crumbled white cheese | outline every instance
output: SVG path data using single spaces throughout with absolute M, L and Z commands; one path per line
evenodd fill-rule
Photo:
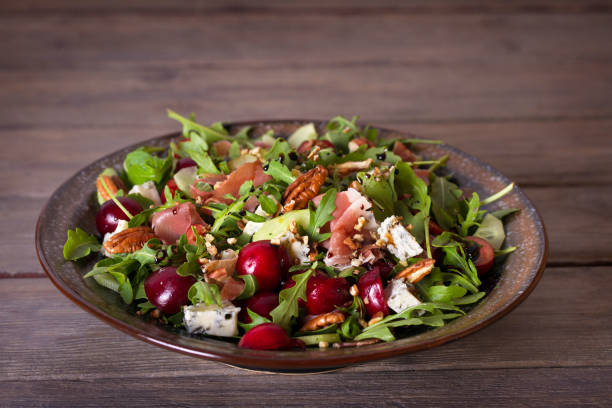
M 161 201 L 160 196 L 154 184 L 151 180 L 142 184 L 133 186 L 131 190 L 130 190 L 128 194 L 139 194 L 146 198 L 150 199 L 154 204 L 156 206 L 161 206 Z
M 395 215 L 387 218 L 383 221 L 377 231 L 378 234 L 381 240 L 385 242 L 390 253 L 397 257 L 400 261 L 404 261 L 409 258 L 413 257 L 423 252 L 423 250 L 414 237 L 402 224 L 399 218 Z
M 384 291 L 384 294 L 388 305 L 395 313 L 400 313 L 410 307 L 415 306 L 421 303 L 419 299 L 410 291 L 405 279 L 393 279 Z
M 274 238 L 279 241 L 280 245 L 284 247 L 291 259 L 300 263 L 310 262 L 309 256 L 310 250 L 307 240 L 298 237 L 290 231 L 288 231 Z
M 211 305 L 206 305 L 201 303 L 191 306 L 184 306 L 184 323 L 189 333 L 201 333 L 224 337 L 230 337 L 238 334 L 237 317 L 238 313 L 241 309 L 235 306 L 229 301 L 224 301 L 221 307 L 215 304 Z
M 116 229 L 111 233 L 106 233 L 103 238 L 103 244 L 100 250 L 100 251 L 104 256 L 108 257 L 112 257 L 113 255 L 108 253 L 104 247 L 104 243 L 105 243 L 114 235 L 118 233 L 127 229 L 128 227 L 128 221 L 124 220 L 118 220 L 118 223 Z
M 245 225 L 243 232 L 244 233 L 251 236 L 253 235 L 263 226 L 264 222 L 258 222 L 248 221 Z

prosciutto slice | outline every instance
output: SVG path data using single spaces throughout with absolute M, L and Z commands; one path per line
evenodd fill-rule
M 194 204 L 190 202 L 186 202 L 174 206 L 156 213 L 152 217 L 151 221 L 153 230 L 156 236 L 162 240 L 166 244 L 174 244 L 187 230 L 191 225 L 205 224 L 195 208 Z
M 363 217 L 368 221 L 371 217 L 371 213 L 368 211 L 371 207 L 371 203 L 355 189 L 349 188 L 347 191 L 339 192 L 336 197 L 336 210 L 332 213 L 333 219 L 330 223 L 330 229 L 331 235 L 329 240 L 323 244 L 328 248 L 328 252 L 324 261 L 329 266 L 344 267 L 349 266 L 353 250 L 344 242 L 347 237 L 350 237 L 356 233 L 354 228 L 359 217 Z M 317 206 L 321 199 L 321 195 L 312 200 Z
M 244 164 L 229 174 L 226 180 L 216 184 L 212 193 L 208 201 L 221 202 L 228 204 L 233 201 L 225 197 L 226 194 L 230 194 L 237 198 L 239 194 L 239 190 L 243 183 L 249 180 L 252 180 L 254 186 L 259 186 L 272 179 L 264 171 L 260 161 L 255 161 Z

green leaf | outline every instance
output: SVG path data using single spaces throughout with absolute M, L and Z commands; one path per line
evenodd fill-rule
M 491 212 L 490 214 L 501 220 L 510 215 L 519 211 L 521 210 L 518 208 L 507 208 L 509 209 L 504 209 Z
M 244 281 L 245 285 L 242 291 L 236 299 L 237 300 L 247 299 L 253 296 L 257 292 L 258 288 L 258 284 L 255 276 L 251 275 L 239 275 L 236 277 Z
M 191 303 L 195 305 L 199 303 L 203 303 L 206 305 L 211 305 L 215 304 L 221 307 L 222 303 L 221 298 L 219 290 L 217 286 L 213 284 L 209 284 L 203 281 L 196 281 L 190 288 L 188 292 L 188 298 Z
M 323 334 L 307 335 L 296 337 L 295 338 L 300 340 L 304 342 L 307 346 L 310 345 L 317 345 L 322 342 L 326 342 L 332 344 L 340 341 L 340 336 L 336 333 L 325 333 Z
M 487 294 L 484 292 L 478 292 L 473 294 L 459 298 L 453 300 L 452 303 L 456 305 L 466 305 L 475 303 L 484 297 Z
M 270 320 L 252 311 L 248 308 L 247 309 L 247 313 L 250 318 L 251 318 L 251 322 L 249 323 L 239 323 L 239 326 L 243 329 L 245 333 L 249 331 L 251 329 L 261 324 L 266 323 L 270 323 Z
M 128 228 L 136 227 L 146 223 L 151 215 L 155 212 L 156 212 L 157 208 L 148 208 L 133 216 L 128 222 Z
M 211 127 L 204 126 L 195 122 L 194 117 L 186 118 L 171 110 L 168 110 L 168 117 L 179 121 L 183 126 L 183 135 L 186 137 L 192 137 L 195 135 L 200 136 L 206 143 L 211 144 L 220 140 L 232 140 L 231 135 L 230 137 L 220 123 L 213 124 Z
M 139 250 L 136 251 L 131 254 L 130 257 L 138 261 L 142 265 L 155 264 L 158 259 L 157 254 L 158 250 L 151 247 L 161 248 L 162 242 L 157 238 L 152 238 Z
M 96 282 L 102 286 L 107 288 L 118 293 L 126 304 L 131 304 L 133 300 L 133 291 L 131 286 L 130 281 L 126 276 L 120 273 L 115 273 L 106 272 L 94 275 L 93 277 Z
M 292 276 L 292 279 L 297 283 L 293 287 L 282 290 L 279 295 L 279 305 L 270 312 L 274 323 L 278 324 L 286 330 L 289 331 L 291 324 L 291 320 L 299 315 L 298 299 L 306 300 L 306 284 L 315 269 L 310 269 L 303 273 Z
M 68 229 L 67 236 L 67 240 L 63 248 L 63 255 L 66 260 L 76 260 L 88 256 L 93 251 L 95 252 L 100 250 L 101 246 L 96 237 L 87 233 L 78 227 L 73 231 Z
M 229 160 L 234 159 L 239 157 L 240 155 L 241 148 L 240 144 L 236 141 L 233 141 L 228 152 Z
M 337 194 L 336 189 L 332 188 L 326 192 L 315 211 L 310 209 L 309 225 L 306 229 L 306 233 L 315 241 L 320 242 L 328 238 L 330 234 L 321 234 L 320 229 L 326 224 L 333 219 L 332 215 L 336 208 L 335 202 Z
M 123 165 L 127 175 L 128 180 L 134 185 L 142 184 L 148 181 L 153 181 L 159 187 L 171 170 L 172 166 L 172 159 L 170 155 L 164 159 L 154 156 L 147 152 L 142 147 L 129 153 L 126 157 Z
M 208 174 L 218 174 L 220 173 L 219 169 L 215 166 L 214 162 L 208 153 L 208 144 L 203 137 L 196 134 L 192 134 L 189 140 L 180 144 L 180 148 L 183 153 L 193 159 L 198 165 L 198 172 Z
M 471 199 L 466 202 L 466 209 L 463 214 L 458 214 L 459 225 L 458 232 L 463 236 L 468 236 L 471 227 L 477 225 L 477 221 L 479 213 L 480 203 L 479 197 L 477 193 L 473 193 Z
M 447 302 L 452 300 L 463 296 L 467 293 L 467 289 L 463 287 L 455 285 L 446 286 L 444 285 L 434 285 L 429 288 L 429 297 L 431 301 L 438 302 Z
M 153 205 L 153 201 L 145 197 L 138 193 L 131 193 L 133 194 L 128 194 L 127 197 L 132 199 L 138 202 L 143 209 L 149 209 L 150 206 Z
M 282 182 L 286 184 L 291 184 L 296 178 L 292 175 L 290 170 L 286 166 L 281 163 L 277 161 L 272 161 L 267 165 L 267 169 L 263 171 L 269 175 L 275 180 Z
M 453 183 L 448 181 L 446 178 L 434 176 L 431 185 L 431 209 L 438 224 L 445 230 L 449 230 L 453 228 L 457 225 L 457 216 L 460 210 L 459 199 L 462 193 L 460 189 Z
M 364 174 L 360 174 L 360 180 L 362 180 L 362 185 L 363 193 L 373 202 L 373 212 L 377 221 L 381 222 L 386 218 L 394 214 L 394 209 L 395 203 L 393 197 L 393 190 L 389 183 L 384 179 L 377 180 L 373 177 L 364 177 Z

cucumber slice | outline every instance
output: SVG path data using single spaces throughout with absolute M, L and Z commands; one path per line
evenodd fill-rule
M 307 345 L 317 345 L 321 342 L 326 342 L 330 343 L 340 342 L 340 336 L 336 333 L 330 333 L 326 334 L 323 334 L 303 336 L 295 337 L 295 338 L 303 341 Z
M 490 214 L 486 214 L 484 218 L 479 227 L 474 234 L 474 236 L 479 237 L 485 240 L 490 243 L 494 250 L 499 250 L 501 247 L 505 238 L 505 234 L 503 224 L 498 218 Z
M 313 122 L 302 126 L 292 133 L 287 140 L 291 148 L 298 149 L 301 144 L 306 141 L 311 140 L 316 140 L 318 137 L 317 132 L 315 128 Z

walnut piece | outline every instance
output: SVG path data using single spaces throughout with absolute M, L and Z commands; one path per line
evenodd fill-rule
M 104 244 L 104 247 L 107 252 L 111 254 L 126 253 L 131 253 L 143 248 L 147 241 L 155 237 L 153 230 L 149 227 L 143 226 L 129 228 L 111 236 Z
M 340 312 L 336 311 L 319 315 L 308 321 L 300 330 L 301 332 L 306 331 L 312 331 L 320 329 L 331 325 L 340 323 L 344 322 L 345 318 L 344 314 Z
M 396 279 L 406 278 L 410 283 L 414 283 L 418 282 L 432 271 L 435 263 L 435 259 L 423 259 L 410 266 L 403 270 L 393 278 Z
M 287 212 L 306 208 L 309 201 L 319 193 L 320 189 L 328 175 L 327 169 L 319 165 L 309 171 L 301 175 L 292 183 L 288 187 L 283 195 L 284 202 L 283 212 Z

